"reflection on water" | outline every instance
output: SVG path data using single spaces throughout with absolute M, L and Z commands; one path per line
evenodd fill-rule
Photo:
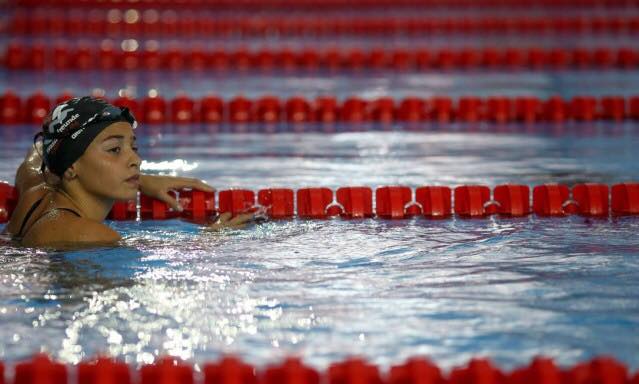
M 151 361 L 167 353 L 197 362 L 218 358 L 220 353 L 233 352 L 260 366 L 292 353 L 319 367 L 354 353 L 386 366 L 414 355 L 428 355 L 446 368 L 466 362 L 471 356 L 490 356 L 506 369 L 523 364 L 539 353 L 554 357 L 561 364 L 571 364 L 598 354 L 609 354 L 639 369 L 639 296 L 638 219 L 631 217 L 602 219 L 529 217 L 518 219 L 444 220 L 274 221 L 227 233 L 204 233 L 195 225 L 181 221 L 110 223 L 125 236 L 121 248 L 57 253 L 3 246 L 0 258 L 0 358 L 11 363 L 42 349 L 65 361 L 76 362 L 102 352 L 117 356 L 135 365 Z M 377 132 L 328 135 L 160 135 L 143 137 L 148 164 L 180 165 L 182 174 L 204 178 L 218 188 L 327 185 L 440 184 L 519 182 L 534 184 L 555 180 L 570 183 L 585 180 L 606 182 L 639 179 L 636 157 L 637 134 L 627 132 L 618 136 L 457 134 L 453 133 L 403 134 Z M 26 137 L 0 144 L 0 179 L 12 177 L 9 164 L 28 142 Z

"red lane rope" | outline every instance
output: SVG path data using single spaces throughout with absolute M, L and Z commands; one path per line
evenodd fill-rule
M 212 50 L 199 47 L 185 48 L 174 44 L 160 50 L 156 42 L 140 48 L 130 40 L 123 40 L 118 46 L 114 40 L 107 39 L 97 48 L 82 44 L 77 45 L 36 43 L 30 46 L 14 42 L 9 44 L 5 50 L 3 64 L 8 70 L 152 70 L 207 70 L 224 71 L 231 70 L 290 71 L 301 70 L 315 72 L 321 70 L 384 70 L 407 71 L 495 69 L 521 70 L 612 69 L 635 69 L 639 67 L 639 50 L 630 48 L 598 48 L 594 49 L 578 48 L 574 49 L 512 48 L 414 49 L 326 49 L 282 50 L 264 49 L 256 51 L 246 49 L 230 50 Z
M 501 17 L 467 17 L 445 18 L 422 17 L 418 18 L 376 17 L 330 18 L 313 16 L 279 17 L 268 16 L 215 18 L 166 11 L 160 13 L 156 10 L 138 11 L 116 9 L 98 14 L 94 12 L 66 11 L 60 14 L 42 13 L 18 13 L 9 19 L 7 31 L 13 35 L 41 36 L 54 37 L 58 36 L 89 37 L 119 36 L 136 37 L 181 37 L 282 36 L 332 36 L 336 35 L 379 36 L 397 35 L 416 36 L 439 34 L 536 34 L 541 33 L 568 34 L 605 33 L 622 34 L 639 32 L 639 16 L 629 17 L 594 16 L 588 17 L 544 17 L 516 16 L 507 18 Z
M 183 218 L 200 221 L 216 215 L 229 212 L 234 215 L 254 211 L 274 219 L 286 219 L 296 217 L 303 219 L 326 219 L 339 216 L 345 219 L 363 218 L 400 219 L 419 217 L 434 219 L 448 218 L 454 214 L 462 218 L 478 218 L 496 215 L 503 217 L 522 217 L 533 213 L 538 216 L 562 216 L 574 214 L 596 217 L 603 217 L 623 215 L 639 215 L 639 183 L 628 182 L 612 185 L 594 183 L 576 184 L 571 188 L 561 184 L 546 184 L 534 186 L 531 191 L 528 185 L 512 184 L 498 185 L 491 190 L 487 185 L 464 185 L 453 188 L 445 186 L 423 186 L 413 189 L 406 186 L 383 186 L 375 189 L 359 186 L 340 187 L 334 191 L 324 187 L 302 188 L 295 191 L 289 188 L 268 188 L 257 191 L 242 189 L 221 190 L 217 193 L 191 190 L 181 190 L 174 193 L 183 208 L 182 212 L 173 211 L 163 202 L 141 194 L 138 208 L 136 201 L 117 202 L 108 217 L 113 220 L 133 220 L 139 217 L 143 220 L 157 220 Z M 0 222 L 7 222 L 18 200 L 16 188 L 0 181 Z
M 181 0 L 178 7 L 173 0 L 142 1 L 136 0 L 110 0 L 97 2 L 90 0 L 14 0 L 8 2 L 10 6 L 19 7 L 61 7 L 79 8 L 83 7 L 92 8 L 129 8 L 146 9 L 150 8 L 161 9 L 166 8 L 173 9 L 177 8 L 227 10 L 332 10 L 366 10 L 370 9 L 385 10 L 426 7 L 431 8 L 499 8 L 542 9 L 573 8 L 577 9 L 590 8 L 600 9 L 611 8 L 623 8 L 636 9 L 636 2 L 632 0 L 536 0 L 532 5 L 530 1 L 518 0 Z
M 428 98 L 408 97 L 400 100 L 384 97 L 372 100 L 351 97 L 339 102 L 336 97 L 326 96 L 311 100 L 301 97 L 282 99 L 272 96 L 250 99 L 240 96 L 225 100 L 216 96 L 193 98 L 183 95 L 168 100 L 159 96 L 136 99 L 125 97 L 118 97 L 108 101 L 116 105 L 128 107 L 140 122 L 148 124 L 188 124 L 193 123 L 216 124 L 228 123 L 233 124 L 256 123 L 274 124 L 279 123 L 318 123 L 323 124 L 346 123 L 416 123 L 423 122 L 446 123 L 456 122 L 465 123 L 563 123 L 571 121 L 584 122 L 602 121 L 621 122 L 625 120 L 639 120 L 639 96 L 627 98 L 613 95 L 604 97 L 578 96 L 568 99 L 553 97 L 544 100 L 536 97 L 492 97 L 484 98 L 469 96 L 454 100 L 449 97 L 438 97 Z M 74 97 L 66 92 L 53 99 L 41 93 L 36 93 L 24 99 L 10 91 L 0 96 L 0 125 L 26 124 L 40 124 L 52 106 Z
M 558 367 L 551 358 L 539 357 L 533 359 L 528 365 L 517 368 L 510 372 L 503 371 L 487 359 L 472 359 L 466 364 L 445 372 L 429 360 L 419 357 L 412 358 L 391 367 L 384 373 L 379 367 L 360 358 L 352 358 L 333 363 L 323 372 L 310 367 L 297 358 L 288 358 L 279 363 L 258 369 L 237 358 L 228 356 L 214 362 L 204 363 L 202 367 L 202 382 L 206 384 L 523 384 L 581 384 L 588 383 L 639 384 L 639 372 L 632 378 L 624 364 L 611 357 L 599 357 L 564 368 Z M 35 355 L 32 359 L 15 364 L 14 384 L 41 383 L 62 384 L 70 383 L 73 371 L 79 383 L 123 384 L 135 382 L 142 384 L 192 384 L 196 382 L 193 365 L 173 357 L 162 357 L 152 364 L 147 364 L 135 370 L 123 362 L 106 358 L 84 361 L 74 366 L 68 366 L 51 360 L 45 355 Z M 0 383 L 3 382 L 2 365 L 0 361 Z

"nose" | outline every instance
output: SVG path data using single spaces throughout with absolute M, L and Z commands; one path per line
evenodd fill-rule
M 132 154 L 130 157 L 129 162 L 129 167 L 134 167 L 138 169 L 140 168 L 141 162 L 142 160 L 138 153 L 135 151 L 131 150 Z

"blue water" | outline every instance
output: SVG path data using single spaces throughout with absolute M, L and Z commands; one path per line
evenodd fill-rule
M 183 221 L 109 223 L 125 237 L 122 248 L 58 253 L 4 246 L 0 257 L 0 359 L 13 363 L 43 349 L 65 362 L 76 362 L 104 352 L 136 365 L 149 362 L 166 353 L 200 364 L 231 351 L 259 366 L 292 354 L 319 368 L 346 356 L 359 355 L 386 367 L 410 356 L 427 355 L 446 369 L 478 356 L 490 357 L 504 370 L 522 365 L 538 354 L 554 357 L 560 365 L 569 365 L 600 354 L 612 355 L 633 369 L 639 368 L 639 240 L 639 217 L 588 219 L 576 216 L 552 219 L 532 217 L 513 219 L 384 220 L 272 221 L 239 230 L 211 233 Z M 141 128 L 138 133 L 147 171 L 201 177 L 219 189 L 230 187 L 257 188 L 279 186 L 287 187 L 403 184 L 407 185 L 480 183 L 492 186 L 506 181 L 534 185 L 547 182 L 573 183 L 588 181 L 610 183 L 639 179 L 636 150 L 639 146 L 637 125 L 601 125 L 568 127 L 561 131 L 539 126 L 536 133 L 515 131 L 444 129 L 421 132 L 344 132 L 333 134 L 208 134 L 205 127 L 190 127 L 195 133 L 185 133 L 176 127 Z M 27 128 L 4 129 L 0 148 L 0 179 L 10 179 L 31 138 Z

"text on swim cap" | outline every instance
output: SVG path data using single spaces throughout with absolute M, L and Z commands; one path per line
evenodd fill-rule
M 63 132 L 68 126 L 80 116 L 80 114 L 75 114 L 66 122 L 62 124 L 59 130 L 59 132 Z

